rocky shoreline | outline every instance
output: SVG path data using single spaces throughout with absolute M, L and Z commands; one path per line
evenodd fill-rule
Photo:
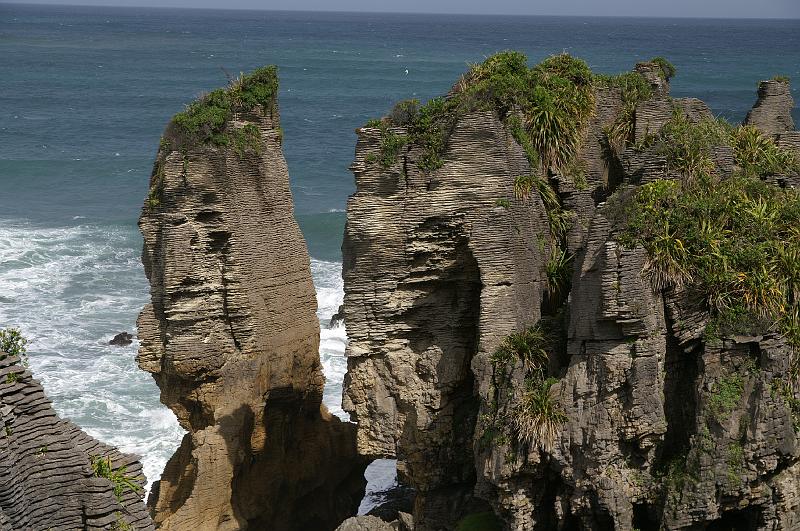
M 669 97 L 674 67 L 659 57 L 618 76 L 596 76 L 578 59 L 558 54 L 531 68 L 523 55 L 506 51 L 470 68 L 445 96 L 426 103 L 402 101 L 387 116 L 360 127 L 352 167 L 357 189 L 348 202 L 343 254 L 344 304 L 336 317 L 346 323 L 349 339 L 343 404 L 353 423 L 340 422 L 321 405 L 324 381 L 319 358 L 319 327 L 308 252 L 294 216 L 277 101 L 277 71 L 262 67 L 199 99 L 170 122 L 160 144 L 141 218 L 144 263 L 153 298 L 138 320 L 139 364 L 159 384 L 161 398 L 188 432 L 144 506 L 138 461 L 108 448 L 54 415 L 41 388 L 13 356 L 0 362 L 6 464 L 0 472 L 0 529 L 139 529 L 402 530 L 701 529 L 791 530 L 800 527 L 800 402 L 797 378 L 800 233 L 800 132 L 794 131 L 789 83 L 783 77 L 761 82 L 756 103 L 741 127 L 719 122 L 700 99 Z M 391 504 L 367 517 L 353 517 L 364 494 L 364 468 L 378 458 L 396 459 L 400 486 Z M 115 490 L 121 476 L 138 482 Z

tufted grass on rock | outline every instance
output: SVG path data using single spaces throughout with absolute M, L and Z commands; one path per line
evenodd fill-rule
M 594 81 L 596 88 L 614 89 L 620 92 L 622 107 L 620 114 L 612 125 L 604 129 L 604 134 L 610 149 L 614 152 L 618 153 L 626 146 L 633 143 L 635 110 L 638 104 L 652 96 L 652 88 L 645 78 L 637 72 L 628 72 L 613 76 L 605 75 L 596 75 Z
M 632 203 L 621 239 L 629 245 L 641 244 L 649 252 L 644 274 L 649 277 L 655 289 L 680 287 L 690 282 L 703 297 L 713 316 L 721 316 L 725 324 L 765 320 L 778 326 L 796 345 L 800 339 L 797 327 L 797 320 L 800 289 L 800 192 L 768 185 L 755 176 L 740 173 L 718 182 L 705 175 L 695 182 L 657 181 L 642 186 Z
M 547 369 L 549 358 L 548 351 L 552 348 L 553 339 L 549 330 L 544 327 L 541 322 L 536 325 L 529 327 L 521 332 L 513 332 L 506 337 L 491 357 L 491 361 L 495 364 L 506 364 L 516 359 L 522 360 L 528 371 L 533 371 L 543 375 Z
M 125 466 L 114 469 L 111 463 L 111 457 L 91 456 L 90 459 L 92 470 L 95 476 L 107 479 L 112 483 L 114 494 L 118 501 L 121 501 L 123 495 L 126 490 L 136 493 L 140 493 L 144 490 L 137 481 L 139 478 L 130 476 L 126 474 L 127 471 Z
M 505 418 L 501 430 L 509 430 L 519 444 L 535 444 L 546 450 L 550 449 L 558 431 L 567 418 L 556 398 L 551 394 L 550 389 L 559 380 L 547 377 L 551 358 L 556 356 L 563 347 L 562 339 L 559 333 L 564 325 L 559 316 L 542 318 L 537 324 L 522 331 L 508 335 L 490 358 L 496 372 L 505 375 L 508 365 L 517 360 L 522 361 L 525 378 L 525 387 L 516 393 L 515 403 Z
M 529 377 L 526 381 L 526 388 L 522 393 L 513 420 L 519 440 L 528 444 L 537 444 L 543 449 L 548 451 L 551 449 L 559 429 L 568 419 L 562 408 L 551 392 L 551 388 L 558 380 L 554 378 L 540 379 Z
M 116 520 L 112 526 L 112 529 L 116 531 L 135 531 L 134 527 L 127 523 L 124 518 L 122 514 L 118 510 L 115 514 Z
M 188 105 L 185 110 L 174 116 L 166 140 L 172 148 L 184 151 L 196 145 L 228 146 L 232 141 L 226 125 L 234 112 L 247 112 L 259 109 L 267 115 L 273 112 L 278 91 L 277 67 L 267 66 L 255 70 L 249 74 L 244 74 L 232 81 L 227 88 L 214 90 L 196 101 Z

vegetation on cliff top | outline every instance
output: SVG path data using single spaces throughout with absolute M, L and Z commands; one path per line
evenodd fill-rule
M 7 355 L 18 356 L 24 365 L 28 365 L 27 352 L 27 347 L 29 340 L 23 336 L 20 330 L 16 328 L 5 328 L 0 331 L 0 360 L 5 359 Z
M 619 238 L 629 246 L 642 245 L 649 253 L 644 273 L 656 289 L 690 285 L 703 297 L 713 318 L 709 333 L 761 333 L 776 327 L 795 345 L 800 345 L 800 191 L 767 184 L 763 179 L 768 176 L 800 173 L 800 162 L 794 154 L 778 147 L 772 139 L 750 126 L 733 127 L 722 121 L 706 120 L 695 124 L 678 111 L 658 135 L 647 140 L 653 150 L 666 158 L 668 170 L 681 176 L 676 180 L 659 180 L 643 185 L 638 189 L 625 214 L 627 223 Z M 725 178 L 715 163 L 714 148 L 721 146 L 732 149 L 737 168 L 731 176 Z
M 633 73 L 618 77 L 594 75 L 584 61 L 572 57 L 565 53 L 550 57 L 529 69 L 526 56 L 518 52 L 506 51 L 487 58 L 483 63 L 472 65 L 446 97 L 434 98 L 424 105 L 415 100 L 402 101 L 382 121 L 372 121 L 366 126 L 398 126 L 407 128 L 408 134 L 403 141 L 422 146 L 422 153 L 417 162 L 422 171 L 431 171 L 441 167 L 448 137 L 460 116 L 478 110 L 492 110 L 497 112 L 517 141 L 526 151 L 532 168 L 538 169 L 540 164 L 558 168 L 564 166 L 575 156 L 587 120 L 594 112 L 595 88 L 599 85 L 619 85 L 630 99 L 634 97 L 634 92 L 646 92 L 650 88 L 640 74 Z M 380 162 L 385 166 L 391 163 L 390 156 Z
M 210 144 L 218 146 L 225 146 L 238 141 L 243 146 L 253 144 L 245 139 L 232 138 L 226 124 L 235 112 L 247 112 L 260 109 L 264 114 L 271 114 L 274 110 L 278 89 L 277 67 L 267 66 L 255 70 L 249 74 L 242 74 L 239 78 L 232 80 L 228 87 L 215 90 L 188 105 L 185 110 L 174 116 L 166 140 L 172 149 L 184 150 L 198 144 Z
M 188 170 L 189 150 L 201 146 L 231 146 L 240 159 L 249 151 L 261 154 L 261 133 L 256 123 L 247 123 L 240 127 L 231 127 L 230 121 L 234 113 L 260 112 L 271 116 L 275 111 L 278 86 L 277 67 L 267 66 L 255 70 L 249 74 L 243 74 L 231 81 L 228 87 L 215 90 L 191 103 L 181 112 L 174 116 L 161 140 L 151 179 L 149 194 L 145 204 L 151 211 L 160 206 L 163 194 L 164 174 L 167 155 L 174 150 L 183 154 L 183 174 Z M 277 128 L 278 141 L 282 141 L 282 130 Z

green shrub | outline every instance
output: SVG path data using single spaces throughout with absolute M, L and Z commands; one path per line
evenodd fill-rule
M 261 134 L 257 125 L 253 124 L 247 124 L 242 127 L 232 132 L 234 150 L 240 158 L 243 157 L 246 151 L 250 150 L 257 154 L 261 154 Z
M 504 528 L 502 521 L 492 512 L 484 512 L 467 515 L 456 524 L 456 531 L 502 531 Z
M 400 152 L 407 143 L 407 136 L 401 135 L 390 130 L 384 124 L 381 128 L 382 133 L 380 147 L 380 154 L 378 158 L 381 167 L 386 168 L 390 167 L 395 163 Z
M 742 474 L 744 470 L 744 449 L 739 441 L 732 441 L 728 448 L 727 464 L 728 468 L 727 473 L 728 481 L 733 488 L 738 488 L 742 482 Z
M 772 80 L 775 81 L 783 83 L 788 83 L 790 82 L 790 78 L 788 76 L 784 75 L 775 75 L 777 76 L 773 76 Z
M 395 105 L 389 115 L 389 119 L 392 124 L 399 126 L 406 126 L 413 123 L 417 117 L 419 110 L 420 104 L 417 99 L 410 99 L 408 100 L 402 100 Z
M 656 65 L 660 68 L 663 78 L 668 81 L 676 75 L 676 69 L 673 64 L 666 59 L 662 57 L 658 56 L 650 60 L 650 62 Z
M 258 69 L 247 75 L 243 74 L 226 88 L 215 90 L 187 106 L 185 110 L 177 114 L 173 117 L 167 141 L 172 148 L 184 151 L 197 144 L 210 144 L 218 146 L 227 146 L 232 142 L 226 126 L 234 112 L 249 112 L 260 109 L 265 115 L 273 113 L 278 90 L 277 68 L 273 65 Z
M 722 377 L 712 388 L 708 401 L 708 408 L 711 414 L 720 422 L 727 420 L 732 412 L 738 407 L 742 400 L 746 376 L 755 369 L 755 365 L 752 362 L 736 371 Z
M 687 456 L 683 455 L 679 455 L 674 457 L 665 463 L 662 470 L 658 471 L 661 481 L 662 486 L 669 492 L 674 493 L 678 493 L 682 491 L 687 481 L 693 479 L 689 470 L 687 470 Z
M 657 153 L 666 157 L 669 168 L 681 174 L 688 179 L 692 179 L 702 175 L 712 175 L 715 171 L 715 165 L 712 156 L 712 147 L 728 144 L 732 130 L 731 126 L 722 120 L 704 120 L 695 124 L 681 109 L 676 107 L 670 121 L 666 123 L 656 138 Z
M 18 382 L 22 374 L 18 373 L 8 373 L 6 376 L 6 383 L 8 384 L 12 384 Z
M 5 359 L 6 355 L 17 356 L 22 362 L 26 367 L 28 363 L 27 350 L 27 345 L 31 342 L 24 337 L 18 328 L 6 328 L 0 330 L 0 353 L 5 353 L 0 355 L 0 359 Z
M 95 456 L 91 456 L 90 459 L 92 469 L 95 476 L 107 479 L 112 483 L 115 496 L 120 502 L 123 494 L 127 490 L 136 493 L 140 493 L 144 490 L 138 482 L 141 478 L 126 475 L 127 470 L 125 466 L 114 469 L 112 465 L 110 457 Z

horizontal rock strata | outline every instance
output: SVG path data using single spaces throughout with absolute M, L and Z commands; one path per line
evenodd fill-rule
M 644 247 L 620 244 L 624 209 L 642 184 L 685 178 L 657 137 L 668 122 L 695 124 L 714 118 L 705 103 L 695 99 L 671 99 L 665 78 L 657 79 L 653 64 L 636 68 L 651 86 L 649 95 L 632 105 L 615 86 L 598 88 L 575 155 L 581 174 L 546 166 L 544 175 L 571 222 L 561 243 L 552 234 L 553 211 L 537 193 L 519 194 L 517 176 L 536 173 L 506 118 L 491 109 L 458 114 L 437 167 L 420 170 L 425 138 L 417 125 L 397 126 L 391 119 L 359 129 L 353 170 L 357 189 L 349 201 L 344 246 L 345 319 L 350 339 L 344 405 L 358 424 L 358 449 L 364 456 L 397 458 L 400 480 L 417 490 L 413 522 L 417 530 L 454 529 L 465 515 L 493 512 L 502 528 L 523 531 L 551 529 L 709 529 L 786 530 L 800 528 L 800 490 L 796 476 L 800 455 L 793 413 L 796 390 L 776 392 L 776 383 L 791 381 L 792 346 L 774 330 L 755 335 L 731 334 L 712 340 L 705 335 L 710 315 L 690 286 L 656 289 L 642 273 L 653 265 Z M 785 149 L 800 147 L 787 121 L 787 89 L 767 81 L 748 120 Z M 537 368 L 552 379 L 535 380 L 530 360 L 498 357 L 511 333 L 522 334 L 535 324 L 541 334 L 552 328 L 546 364 Z M 559 410 L 550 439 L 542 432 L 526 440 L 519 427 L 531 395 Z M 560 244 L 572 258 L 571 288 L 559 298 L 547 281 L 551 257 Z M 732 147 L 722 142 L 708 149 L 714 177 L 725 180 L 740 170 Z M 797 172 L 762 176 L 778 186 L 792 186 Z M 630 137 L 612 141 L 614 126 L 630 124 Z M 720 394 L 733 394 L 721 411 Z M 398 146 L 395 158 L 387 160 L 388 147 Z
M 223 125 L 204 124 L 198 129 L 211 135 L 204 140 L 187 139 L 180 119 L 194 120 L 193 106 L 170 123 L 158 154 L 150 194 L 139 223 L 144 237 L 143 263 L 151 286 L 152 303 L 146 307 L 139 318 L 139 366 L 152 374 L 161 390 L 161 400 L 175 412 L 181 424 L 188 432 L 149 499 L 157 527 L 167 530 L 268 529 L 332 529 L 356 510 L 364 489 L 363 470 L 366 462 L 355 454 L 354 428 L 330 415 L 321 404 L 324 381 L 319 358 L 319 324 L 307 250 L 294 216 L 286 164 L 282 154 L 278 112 L 274 99 L 244 108 L 249 82 L 255 95 L 271 88 L 246 78 L 237 85 L 197 103 L 227 113 Z
M 71 422 L 59 418 L 39 383 L 17 357 L 0 353 L 0 458 L 0 530 L 61 530 L 66 531 L 116 529 L 153 530 L 153 525 L 142 498 L 145 480 L 138 457 L 122 453 L 92 438 Z M 110 460 L 110 466 L 137 487 L 123 484 L 117 494 L 114 490 L 116 484 L 106 477 L 98 477 L 93 468 L 92 460 Z

